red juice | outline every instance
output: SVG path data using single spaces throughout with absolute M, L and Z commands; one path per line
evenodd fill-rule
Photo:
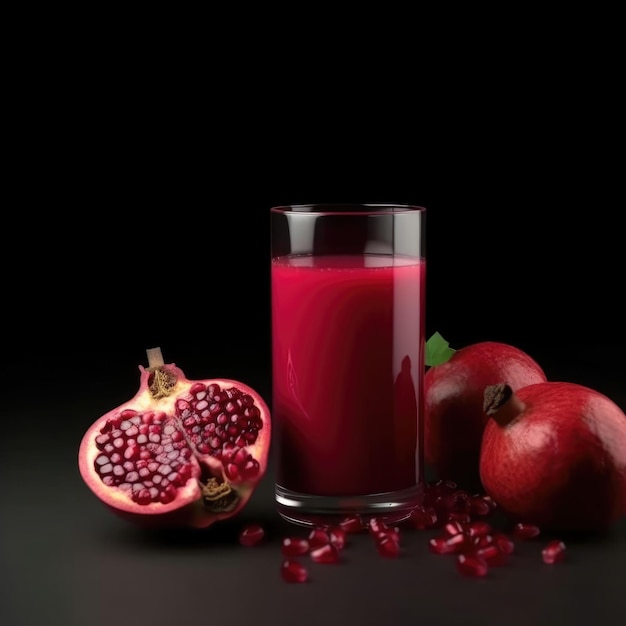
M 370 254 L 337 256 L 289 256 L 274 258 L 271 266 L 272 280 L 273 418 L 279 442 L 277 483 L 283 488 L 300 493 L 327 496 L 354 496 L 395 491 L 413 487 L 421 481 L 421 400 L 423 371 L 425 264 L 424 259 Z

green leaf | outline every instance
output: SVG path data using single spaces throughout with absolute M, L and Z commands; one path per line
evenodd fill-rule
M 456 351 L 449 347 L 449 342 L 446 341 L 439 332 L 435 332 L 426 342 L 425 347 L 425 362 L 426 366 L 434 366 L 442 364 L 448 361 Z

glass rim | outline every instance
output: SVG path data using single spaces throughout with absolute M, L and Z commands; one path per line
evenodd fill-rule
M 362 216 L 389 215 L 405 213 L 422 213 L 426 211 L 425 207 L 418 205 L 398 203 L 336 203 L 317 203 L 285 205 L 279 205 L 271 207 L 270 212 L 280 214 L 288 214 L 311 215 L 317 216 L 324 215 L 347 215 Z

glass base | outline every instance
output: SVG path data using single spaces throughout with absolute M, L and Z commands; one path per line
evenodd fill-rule
M 389 523 L 397 523 L 409 517 L 414 508 L 423 502 L 424 486 L 420 484 L 408 489 L 398 491 L 359 496 L 336 497 L 332 496 L 319 496 L 295 492 L 275 484 L 275 497 L 278 512 L 286 521 L 302 526 L 333 525 L 337 524 L 346 517 L 352 515 L 360 515 L 366 523 L 368 519 L 375 517 Z

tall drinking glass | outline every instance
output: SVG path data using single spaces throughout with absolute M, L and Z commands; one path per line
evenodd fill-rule
M 272 411 L 276 437 L 277 470 L 275 492 L 278 511 L 285 519 L 304 526 L 332 522 L 351 515 L 399 520 L 407 516 L 423 497 L 423 431 L 422 418 L 425 328 L 425 208 L 414 206 L 386 204 L 323 204 L 273 207 L 271 213 L 272 355 Z

